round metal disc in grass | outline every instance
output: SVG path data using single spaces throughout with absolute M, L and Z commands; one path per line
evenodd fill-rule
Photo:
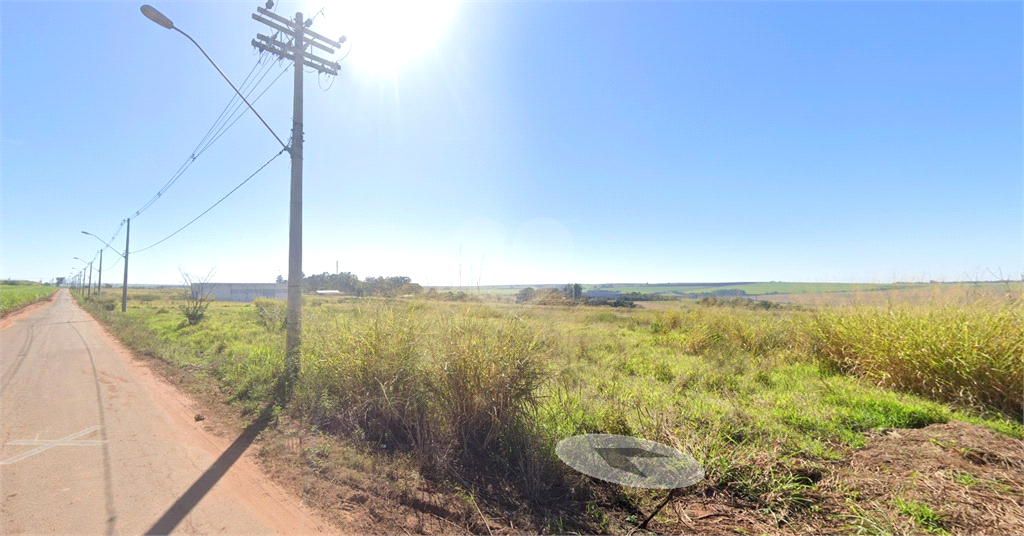
M 574 469 L 589 476 L 614 483 L 633 487 L 663 489 L 673 489 L 685 487 L 695 484 L 704 478 L 704 469 L 694 458 L 672 447 L 652 441 L 633 437 L 608 434 L 585 434 L 567 438 L 557 444 L 556 453 L 561 460 Z

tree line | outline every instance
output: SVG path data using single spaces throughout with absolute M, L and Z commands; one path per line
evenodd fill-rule
M 367 277 L 362 281 L 355 275 L 349 272 L 333 274 L 324 271 L 323 273 L 303 277 L 303 292 L 311 292 L 321 290 L 334 290 L 344 294 L 355 296 L 380 296 L 389 297 L 420 294 L 423 290 L 419 284 L 415 283 L 408 276 L 372 277 Z

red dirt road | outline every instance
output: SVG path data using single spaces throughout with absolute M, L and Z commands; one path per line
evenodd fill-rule
M 0 338 L 0 534 L 317 534 L 342 532 L 327 524 L 270 480 L 254 465 L 247 450 L 260 429 L 253 428 L 219 438 L 194 419 L 195 411 L 189 399 L 136 361 L 104 332 L 94 320 L 75 305 L 67 291 L 60 291 L 52 302 L 4 320 Z

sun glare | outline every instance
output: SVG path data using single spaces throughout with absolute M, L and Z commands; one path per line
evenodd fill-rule
M 340 52 L 344 54 L 348 46 L 352 46 L 351 53 L 346 60 L 361 68 L 384 72 L 390 72 L 414 61 L 433 48 L 446 29 L 447 24 L 455 9 L 456 2 L 452 0 L 381 0 L 375 1 L 318 3 L 314 1 L 307 3 L 310 15 L 316 13 L 323 7 L 323 15 L 316 20 L 314 30 L 334 38 L 344 34 L 348 40 Z

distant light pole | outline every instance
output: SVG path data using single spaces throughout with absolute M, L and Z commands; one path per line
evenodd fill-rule
M 102 282 L 102 275 L 103 253 L 103 248 L 99 252 L 99 258 L 98 271 L 97 278 L 98 276 L 97 287 L 97 294 L 101 294 Z
M 74 259 L 84 263 L 89 267 L 89 273 L 88 286 L 86 286 L 86 292 L 82 293 L 86 295 L 91 295 L 91 269 L 92 265 L 91 261 L 86 261 L 83 259 L 74 256 Z M 82 273 L 82 278 L 84 284 L 85 282 L 85 269 L 83 266 Z
M 89 270 L 87 290 L 87 295 L 91 295 L 91 291 L 92 287 L 91 282 L 92 275 L 93 261 L 88 261 Z M 84 262 L 86 262 L 82 259 L 75 257 L 75 258 Z
M 128 272 L 129 243 L 130 231 L 130 218 L 126 220 L 126 239 L 123 257 L 125 266 L 122 293 L 122 313 L 126 312 L 127 308 L 127 294 Z M 109 243 L 106 242 L 96 235 L 85 231 L 81 231 L 83 234 L 91 236 L 97 239 L 107 247 L 111 247 Z M 102 263 L 102 249 L 101 251 L 101 265 Z

